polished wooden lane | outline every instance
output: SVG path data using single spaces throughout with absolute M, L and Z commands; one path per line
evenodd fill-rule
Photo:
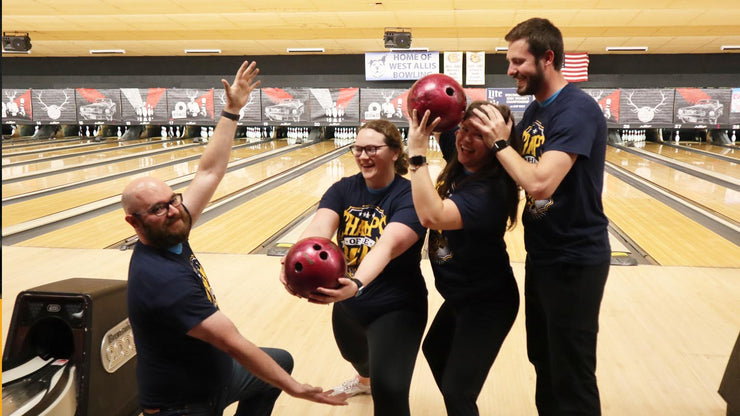
M 9 183 L 2 184 L 2 195 L 3 199 L 32 192 L 85 181 L 123 173 L 143 168 L 155 168 L 161 164 L 201 155 L 204 148 L 200 146 L 188 146 L 183 148 L 175 148 L 170 152 L 159 153 L 150 155 L 144 155 L 140 158 L 131 158 L 107 164 L 93 166 L 72 171 L 67 171 L 55 174 L 51 173 L 40 177 Z M 232 152 L 232 160 L 249 157 L 261 151 L 279 148 L 287 146 L 287 141 L 279 140 L 264 146 L 254 145 L 237 149 Z M 196 160 L 193 166 L 198 165 Z M 181 170 L 183 165 L 179 165 Z
M 601 308 L 597 375 L 601 392 L 602 407 L 604 416 L 725 416 L 725 405 L 717 390 L 740 327 L 740 281 L 737 269 L 676 267 L 642 265 L 633 267 L 612 267 Z M 285 348 L 295 357 L 295 379 L 329 389 L 355 373 L 340 356 L 334 341 L 330 321 L 331 307 L 311 304 L 288 295 L 278 281 L 279 257 L 258 255 L 211 254 L 201 252 L 193 245 L 205 269 L 222 311 L 233 320 L 240 332 L 258 345 Z M 131 252 L 112 250 L 59 249 L 4 247 L 2 270 L 5 301 L 2 305 L 3 339 L 5 343 L 15 297 L 19 292 L 42 284 L 74 277 L 125 280 Z M 537 413 L 534 404 L 535 375 L 526 355 L 523 302 L 520 313 L 495 362 L 478 400 L 481 415 L 531 416 Z M 349 406 L 333 408 L 300 400 L 283 394 L 278 400 L 273 414 L 277 416 L 355 416 L 372 414 L 372 399 L 368 396 L 351 397 Z M 444 405 L 426 362 L 421 353 L 418 357 L 410 392 L 411 414 L 424 416 L 445 416 Z M 435 289 L 429 261 L 423 259 L 422 268 L 429 290 L 429 312 L 432 317 L 442 303 Z M 524 268 L 522 263 L 514 263 L 513 267 L 522 297 Z M 234 414 L 232 407 L 223 414 Z
M 716 154 L 735 158 L 740 159 L 740 145 L 730 146 L 715 145 L 710 143 L 686 142 L 682 142 L 679 146 L 684 146 L 691 149 L 696 149 L 707 152 Z
M 353 156 L 348 153 L 336 159 L 332 160 L 268 192 L 258 196 L 246 203 L 194 228 L 190 238 L 191 242 L 205 252 L 234 253 L 247 254 L 256 249 L 285 226 L 319 201 L 324 192 L 335 182 L 341 178 L 359 172 Z
M 663 156 L 670 159 L 678 161 L 699 169 L 732 177 L 740 180 L 740 158 L 734 162 L 730 162 L 714 157 L 710 154 L 700 153 L 691 150 L 683 146 L 669 146 L 657 143 L 646 143 L 645 147 L 641 150 Z M 716 154 L 720 157 L 725 155 Z
M 2 172 L 3 178 L 12 178 L 27 174 L 52 173 L 56 170 L 85 166 L 86 164 L 112 161 L 118 158 L 150 152 L 173 149 L 179 147 L 201 147 L 204 145 L 198 144 L 194 144 L 190 141 L 178 140 L 180 141 L 153 141 L 146 145 L 126 145 L 121 142 L 116 148 L 105 150 L 91 154 L 87 154 L 74 156 L 75 152 L 70 151 L 70 157 L 34 162 L 18 165 L 3 167 Z
M 143 157 L 136 160 L 146 166 L 152 166 L 152 170 L 141 172 L 135 174 L 56 193 L 40 196 L 36 198 L 7 205 L 3 207 L 3 214 L 2 223 L 3 227 L 14 225 L 53 214 L 118 195 L 131 180 L 143 176 L 155 176 L 165 181 L 175 179 L 195 172 L 200 159 L 194 159 L 163 167 L 158 167 L 147 157 Z M 232 151 L 229 162 L 238 160 L 286 146 L 288 142 L 284 141 L 273 141 L 249 146 Z M 202 153 L 204 147 L 200 146 L 194 150 Z
M 661 265 L 740 268 L 740 247 L 683 215 L 677 211 L 639 190 L 606 173 L 604 187 L 603 202 L 606 216 L 622 231 Z
M 124 220 L 123 209 L 117 210 L 68 226 L 16 244 L 20 246 L 84 248 L 104 248 L 133 236 L 133 230 Z M 227 173 L 216 191 L 212 200 L 215 200 L 238 191 L 264 180 L 267 174 L 274 174 L 302 164 L 335 149 L 333 142 L 324 141 L 308 146 L 296 149 L 288 154 L 284 154 L 277 158 L 273 158 Z M 114 189 L 110 189 L 113 195 L 118 195 L 129 181 L 134 178 L 129 178 Z M 177 192 L 182 191 L 185 187 L 177 186 L 172 188 Z M 159 175 L 155 175 L 160 178 L 164 178 Z
M 24 137 L 14 137 L 10 139 L 6 139 L 2 141 L 2 152 L 9 151 L 20 148 L 29 147 L 48 145 L 63 144 L 61 145 L 77 142 L 87 139 L 92 139 L 92 137 L 71 136 L 67 136 L 61 139 L 57 138 L 47 139 L 49 138 L 41 139 L 35 139 L 31 136 L 26 136 Z
M 41 145 L 30 148 L 25 148 L 14 151 L 7 151 L 3 149 L 2 165 L 26 162 L 40 161 L 47 158 L 72 154 L 79 152 L 112 148 L 135 145 L 153 141 L 150 139 L 140 139 L 136 140 L 120 141 L 117 138 L 99 142 L 88 139 L 82 139 L 78 142 L 66 143 L 56 143 L 52 145 Z
M 612 163 L 660 186 L 710 209 L 740 223 L 740 192 L 714 183 L 668 166 L 610 146 L 607 150 L 607 161 Z M 718 165 L 724 161 L 716 161 Z M 733 169 L 740 169 L 737 165 Z M 733 178 L 740 178 L 739 174 Z

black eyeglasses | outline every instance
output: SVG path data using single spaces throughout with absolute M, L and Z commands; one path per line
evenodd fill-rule
M 389 146 L 387 145 L 369 145 L 365 146 L 351 145 L 349 148 L 351 152 L 352 152 L 354 156 L 361 156 L 363 151 L 369 156 L 373 156 L 377 153 L 377 149 Z
M 179 207 L 182 203 L 183 198 L 181 193 L 175 193 L 172 197 L 168 202 L 161 202 L 154 205 L 147 210 L 139 212 L 133 214 L 138 216 L 145 213 L 152 215 L 161 217 L 165 215 L 169 210 L 169 206 L 175 207 Z

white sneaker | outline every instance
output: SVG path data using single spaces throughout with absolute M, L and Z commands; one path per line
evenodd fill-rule
M 371 394 L 371 386 L 363 384 L 359 381 L 359 375 L 349 380 L 345 381 L 341 385 L 334 387 L 331 396 L 342 394 L 347 394 L 347 397 L 350 397 L 361 394 Z

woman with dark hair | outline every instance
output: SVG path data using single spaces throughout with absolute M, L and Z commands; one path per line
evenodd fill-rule
M 343 251 L 348 268 L 346 278 L 338 279 L 341 285 L 338 289 L 318 288 L 308 301 L 325 304 L 333 303 L 332 323 L 336 342 L 343 357 L 352 364 L 359 374 L 334 389 L 334 394 L 350 397 L 357 394 L 372 394 L 375 416 L 410 415 L 409 400 L 410 382 L 427 320 L 427 291 L 420 267 L 421 251 L 426 230 L 420 223 L 413 206 L 409 180 L 401 176 L 407 172 L 408 162 L 400 133 L 394 124 L 385 120 L 372 120 L 360 127 L 355 142 L 350 148 L 361 173 L 337 181 L 322 197 L 317 212 L 299 239 L 315 236 L 330 238 L 336 233 L 338 245 Z M 281 283 L 286 284 L 284 271 L 280 275 Z
M 429 136 L 440 119 L 430 120 L 428 111 L 420 117 L 415 110 L 411 115 L 408 142 L 413 201 L 421 223 L 430 229 L 428 247 L 436 287 L 444 299 L 424 340 L 422 349 L 443 396 L 448 415 L 479 415 L 476 401 L 501 346 L 515 320 L 519 305 L 519 292 L 509 261 L 503 234 L 515 225 L 519 198 L 518 188 L 494 156 L 496 149 L 488 146 L 476 126 L 477 116 L 474 110 L 490 103 L 477 100 L 468 106 L 456 135 L 456 155 L 439 174 L 435 188 L 428 171 L 425 156 Z M 515 148 L 521 148 L 521 141 L 512 133 L 507 144 Z M 512 117 L 508 107 L 497 106 L 507 119 Z

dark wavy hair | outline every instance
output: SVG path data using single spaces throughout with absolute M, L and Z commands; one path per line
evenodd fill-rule
M 532 18 L 518 24 L 508 32 L 504 39 L 510 43 L 520 39 L 527 39 L 529 46 L 529 52 L 538 60 L 543 57 L 547 50 L 552 50 L 554 53 L 553 67 L 557 70 L 561 70 L 564 58 L 564 45 L 561 31 L 552 23 L 548 19 L 540 18 Z
M 503 177 L 506 184 L 506 205 L 509 222 L 508 228 L 513 229 L 517 221 L 519 198 L 519 187 L 508 174 L 495 156 L 491 153 L 486 163 L 479 169 L 471 175 L 463 175 L 464 167 L 459 161 L 457 157 L 452 158 L 437 178 L 438 185 L 437 190 L 440 197 L 446 198 L 451 191 L 462 186 L 467 182 L 476 181 L 482 178 L 491 180 L 494 178 Z M 461 123 L 475 115 L 473 111 L 485 105 L 494 105 L 501 113 L 505 120 L 511 120 L 513 126 L 508 140 L 511 147 L 520 154 L 523 146 L 522 138 L 516 135 L 514 118 L 509 106 L 492 104 L 486 101 L 474 101 L 467 108 Z
M 408 157 L 403 147 L 402 136 L 395 124 L 387 120 L 379 119 L 369 121 L 359 127 L 358 132 L 363 129 L 368 128 L 380 133 L 384 136 L 384 142 L 390 149 L 399 150 L 398 157 L 394 164 L 395 172 L 401 175 L 405 175 L 408 171 Z

